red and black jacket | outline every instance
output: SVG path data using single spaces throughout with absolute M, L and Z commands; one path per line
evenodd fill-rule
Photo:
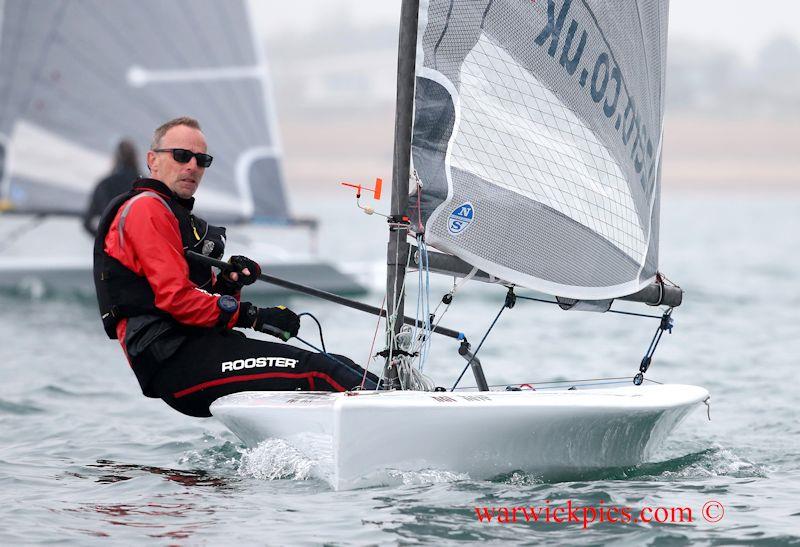
M 210 267 L 187 263 L 184 252 L 188 249 L 201 251 L 208 224 L 190 213 L 194 199 L 180 199 L 162 182 L 152 179 L 135 180 L 131 191 L 113 200 L 102 214 L 94 247 L 94 278 L 100 312 L 105 330 L 110 338 L 119 339 L 146 394 L 146 387 L 158 367 L 151 359 L 136 359 L 156 340 L 171 339 L 170 351 L 156 352 L 156 362 L 168 357 L 182 342 L 181 335 L 213 328 L 233 328 L 240 312 L 226 313 L 218 306 L 219 295 L 212 292 L 214 278 Z M 130 347 L 132 339 L 138 347 Z M 135 327 L 136 333 L 127 332 Z

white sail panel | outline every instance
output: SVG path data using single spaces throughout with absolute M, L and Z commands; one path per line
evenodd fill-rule
M 623 174 L 607 150 L 585 124 L 551 92 L 522 68 L 503 50 L 483 34 L 462 65 L 459 124 L 452 142 L 451 166 L 468 171 L 498 186 L 506 188 L 554 209 L 602 235 L 636 260 L 643 260 L 647 242 L 643 229 L 635 213 L 635 207 Z
M 658 182 L 667 4 L 648 0 L 608 3 L 600 2 L 488 0 L 467 3 L 433 0 L 421 2 L 412 162 L 423 186 L 420 210 L 409 213 L 424 223 L 427 242 L 508 281 L 560 296 L 583 299 L 611 298 L 635 292 L 650 282 L 657 268 Z M 462 215 L 464 204 L 470 204 L 468 219 Z
M 21 119 L 16 123 L 12 132 L 8 152 L 8 175 L 16 179 L 26 179 L 38 183 L 72 190 L 78 193 L 92 192 L 93 182 L 106 175 L 113 165 L 111 157 L 81 145 L 61 135 Z

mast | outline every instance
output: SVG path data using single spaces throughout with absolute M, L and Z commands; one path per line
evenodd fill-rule
M 387 252 L 387 306 L 388 316 L 402 317 L 404 313 L 404 299 L 401 293 L 405 277 L 409 248 L 407 240 L 408 230 L 406 226 L 397 226 L 406 212 L 408 200 L 409 175 L 415 83 L 415 70 L 419 0 L 402 0 L 398 53 L 397 91 L 392 182 L 390 233 Z M 389 367 L 390 361 L 387 357 L 384 376 L 390 389 L 398 387 L 396 368 Z M 390 354 L 395 352 L 395 335 L 399 332 L 403 322 L 395 321 L 389 341 Z
M 10 208 L 10 177 L 7 176 L 6 161 L 6 157 L 8 153 L 8 138 L 2 133 L 0 133 L 0 212 L 3 212 L 6 208 Z M 2 39 L 3 35 L 5 10 L 5 0 L 0 0 L 0 47 L 2 47 Z M 2 50 L 0 50 L 0 58 L 2 58 Z

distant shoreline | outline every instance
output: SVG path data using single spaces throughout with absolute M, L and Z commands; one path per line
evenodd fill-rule
M 747 194 L 769 193 L 800 194 L 800 154 L 796 151 L 800 138 L 800 125 L 791 120 L 713 118 L 683 112 L 665 117 L 662 175 L 662 188 L 665 195 L 728 192 Z M 390 182 L 392 163 L 393 113 L 389 108 L 373 112 L 368 116 L 333 116 L 329 118 L 284 117 L 281 121 L 286 179 L 290 189 L 326 194 L 340 191 L 339 182 L 348 181 L 369 185 L 378 177 Z
M 774 192 L 779 191 L 800 192 L 800 155 L 797 151 L 797 146 L 800 141 L 800 126 L 793 121 L 711 118 L 681 114 L 665 118 L 665 138 L 663 148 L 662 185 L 664 189 L 688 191 L 709 191 Z

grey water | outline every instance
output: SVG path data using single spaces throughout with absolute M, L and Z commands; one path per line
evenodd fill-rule
M 397 474 L 385 486 L 337 493 L 314 475 L 313 463 L 278 442 L 248 450 L 217 421 L 182 417 L 159 401 L 143 398 L 117 344 L 104 338 L 91 297 L 54 293 L 37 298 L 15 293 L 0 294 L 0 544 L 51 543 L 88 546 L 97 543 L 326 545 L 407 544 L 447 545 L 465 542 L 497 544 L 800 545 L 800 413 L 796 372 L 800 363 L 800 196 L 681 196 L 665 196 L 662 206 L 661 269 L 686 290 L 685 304 L 675 311 L 675 330 L 661 342 L 648 377 L 655 380 L 702 385 L 711 392 L 710 422 L 703 407 L 692 413 L 651 461 L 633 468 L 606 470 L 548 481 L 519 472 L 484 480 L 445 471 Z M 548 305 L 521 301 L 503 314 L 480 352 L 487 377 L 494 384 L 633 375 L 657 325 L 657 320 L 562 311 Z M 300 207 L 323 215 L 322 254 L 334 260 L 366 265 L 380 263 L 384 258 L 385 221 L 360 214 L 350 201 L 309 199 Z M 692 508 L 693 522 L 637 523 L 511 522 L 479 522 L 475 507 L 567 505 Z M 315 314 L 322 322 L 327 347 L 365 363 L 376 324 L 374 318 L 323 302 L 300 298 L 281 303 Z M 443 323 L 478 341 L 503 303 L 504 289 L 468 284 L 459 292 Z M 451 340 L 436 340 L 425 369 L 439 385 L 450 386 L 464 365 Z M 702 518 L 703 506 L 718 501 L 725 513 L 717 523 Z M 439 280 L 430 293 L 434 304 L 448 288 L 448 280 Z M 376 288 L 362 299 L 379 306 L 383 295 Z M 315 327 L 304 323 L 305 338 L 318 340 Z

